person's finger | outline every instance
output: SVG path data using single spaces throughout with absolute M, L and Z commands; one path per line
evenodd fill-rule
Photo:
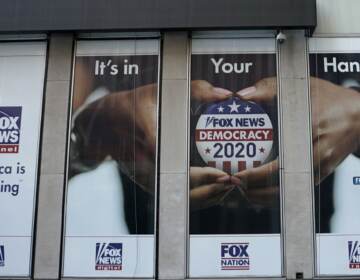
M 279 166 L 278 159 L 258 167 L 245 170 L 235 174 L 231 178 L 231 183 L 233 184 L 250 187 L 259 187 L 266 186 L 270 184 L 274 184 L 274 180 L 277 180 Z
M 234 94 L 230 91 L 222 88 L 216 87 L 211 87 L 213 88 L 209 88 L 208 91 L 203 91 L 202 94 L 201 98 L 202 102 L 213 102 L 222 101 L 227 99 L 233 95 Z
M 243 89 L 235 93 L 235 95 L 236 95 L 242 99 L 247 100 L 253 100 L 251 99 L 259 95 L 259 92 L 257 92 L 257 88 L 255 86 L 251 86 Z
M 235 176 L 231 176 L 230 179 L 230 181 L 231 183 L 236 185 L 237 186 L 243 186 L 244 184 L 244 182 L 240 180 L 240 179 Z
M 190 167 L 190 186 L 193 187 L 216 182 L 221 183 L 227 182 L 224 177 L 228 175 L 228 174 L 218 169 L 210 167 Z M 219 182 L 216 180 L 222 177 L 223 177 L 223 180 L 219 180 L 221 181 Z
M 221 101 L 225 100 L 233 95 L 233 92 L 230 91 L 226 89 L 218 87 L 214 87 L 209 83 L 207 81 L 201 80 L 196 80 L 191 82 L 191 97 L 199 102 L 214 102 Z
M 235 93 L 235 95 L 236 95 L 242 99 L 248 101 L 252 101 L 258 103 L 264 103 L 271 102 L 276 97 L 277 91 L 276 79 L 277 78 L 274 77 L 270 78 L 262 79 L 253 86 L 243 89 Z
M 205 185 L 195 188 L 191 190 L 191 198 L 196 199 L 209 199 L 214 196 L 220 194 L 218 193 L 223 193 L 234 187 L 232 186 L 219 183 L 212 183 L 214 184 Z
M 220 177 L 216 179 L 216 182 L 219 183 L 223 183 L 230 182 L 231 177 L 230 175 L 226 175 L 221 177 Z

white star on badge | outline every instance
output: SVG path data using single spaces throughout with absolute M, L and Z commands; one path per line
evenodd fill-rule
M 224 107 L 220 106 L 218 109 L 218 112 L 221 113 L 224 111 Z
M 230 113 L 233 112 L 237 112 L 238 114 L 238 107 L 240 107 L 240 105 L 237 105 L 234 100 L 233 103 L 231 105 L 227 105 L 229 106 L 231 110 L 230 109 Z
M 250 112 L 251 111 L 251 107 L 249 107 L 248 104 L 245 108 L 245 112 Z

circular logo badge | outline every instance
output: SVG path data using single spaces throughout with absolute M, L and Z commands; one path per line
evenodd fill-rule
M 259 166 L 266 160 L 270 153 L 273 145 L 273 129 L 271 121 L 269 117 L 260 106 L 255 103 L 241 100 L 238 98 L 232 98 L 222 102 L 216 103 L 209 106 L 205 112 L 201 115 L 197 123 L 195 134 L 196 146 L 201 157 L 208 166 L 220 169 L 230 174 L 234 174 L 243 170 Z

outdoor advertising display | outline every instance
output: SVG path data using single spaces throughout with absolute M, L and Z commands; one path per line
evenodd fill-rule
M 316 223 L 317 258 L 317 274 L 322 275 L 360 275 L 360 220 L 358 216 L 360 209 L 360 75 L 360 38 L 315 38 L 309 40 L 310 60 L 310 89 L 312 117 L 313 162 Z
M 38 160 L 44 83 L 46 56 L 46 42 L 18 42 L 16 43 L 0 43 L 0 222 L 0 277 L 8 276 L 21 277 L 31 276 L 31 268 L 34 214 L 37 183 Z
M 77 42 L 74 67 L 72 106 L 70 129 L 67 194 L 65 218 L 65 239 L 63 275 L 70 277 L 137 277 L 150 278 L 154 276 L 155 237 L 154 239 L 157 168 L 158 89 L 159 40 L 154 39 L 132 40 L 90 40 Z
M 282 275 L 281 232 L 281 216 L 280 193 L 277 87 L 277 65 L 275 40 L 271 38 L 255 39 L 192 39 L 191 72 L 190 133 L 189 200 L 190 210 L 189 277 L 278 276 Z

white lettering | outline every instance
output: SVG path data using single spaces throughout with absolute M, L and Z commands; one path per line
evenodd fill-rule
M 234 62 L 236 63 L 231 63 L 227 62 L 223 63 L 224 59 L 225 58 L 221 58 L 218 60 L 211 58 L 210 60 L 214 66 L 215 68 L 215 72 L 217 75 L 221 71 L 226 74 L 228 74 L 234 72 L 239 74 L 242 73 L 249 73 L 251 65 L 252 67 L 254 63 L 250 62 L 242 63 Z
M 213 58 L 211 58 L 211 62 L 214 64 L 215 68 L 215 73 L 218 74 L 219 72 L 219 67 L 221 63 L 223 60 L 223 58 L 221 58 L 218 62 Z
M 329 72 L 329 69 L 327 68 L 331 67 L 333 68 L 332 72 L 337 72 L 337 64 L 336 59 L 337 58 L 333 57 L 333 61 L 332 62 L 328 62 L 328 58 L 326 57 L 324 57 L 324 70 L 325 72 Z
M 346 62 L 340 62 L 338 65 L 338 70 L 343 73 L 345 72 L 349 72 L 349 66 L 348 68 L 349 64 Z
M 329 72 L 334 72 L 334 73 L 338 72 L 338 71 L 342 73 L 353 72 L 360 72 L 360 63 L 355 61 L 348 62 L 342 61 L 338 62 L 336 58 L 334 56 L 330 62 L 327 57 L 324 57 L 324 70 L 326 73 Z
M 360 63 L 358 62 L 350 62 L 350 71 L 353 72 L 360 72 Z M 357 69 L 354 69 L 355 68 Z

